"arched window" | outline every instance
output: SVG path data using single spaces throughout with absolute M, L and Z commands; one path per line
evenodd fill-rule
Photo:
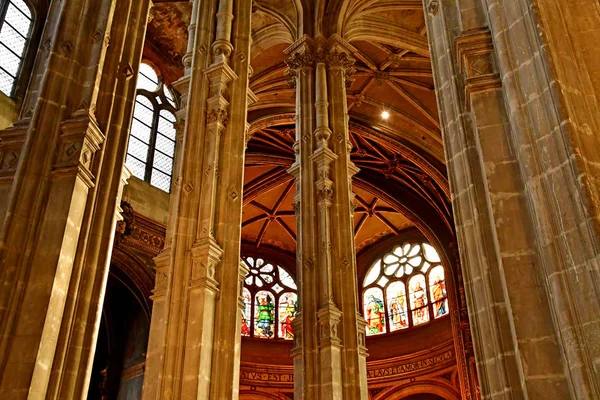
M 243 261 L 249 269 L 243 289 L 244 307 L 242 314 L 242 321 L 241 332 L 243 336 L 267 339 L 278 339 L 293 340 L 292 322 L 296 315 L 298 306 L 297 287 L 293 278 L 283 267 L 260 258 L 254 257 L 243 257 Z
M 433 247 L 426 243 L 407 243 L 396 246 L 373 264 L 367 273 L 363 283 L 363 301 L 364 315 L 367 322 L 367 335 L 374 335 L 397 331 L 425 323 L 448 314 L 448 305 L 444 270 L 439 255 Z
M 138 75 L 137 92 L 130 132 L 129 143 L 127 152 L 126 165 L 137 178 L 144 180 L 165 191 L 170 192 L 175 150 L 176 132 L 174 125 L 175 121 L 175 105 L 172 95 L 166 85 L 162 83 L 156 71 L 148 64 L 142 63 Z
M 0 90 L 9 97 L 13 96 L 16 85 L 22 66 L 28 42 L 30 38 L 33 20 L 31 11 L 28 5 L 22 0 L 7 0 L 5 1 L 0 1 Z

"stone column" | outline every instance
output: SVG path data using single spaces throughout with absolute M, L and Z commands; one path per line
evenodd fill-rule
M 295 346 L 293 353 L 295 370 L 295 396 L 299 399 L 367 399 L 366 371 L 365 326 L 358 312 L 355 251 L 352 218 L 354 207 L 350 178 L 359 171 L 350 160 L 346 95 L 346 83 L 354 60 L 349 56 L 354 49 L 337 35 L 326 40 L 320 37 L 315 40 L 305 36 L 287 50 L 291 57 L 288 63 L 289 73 L 296 88 L 297 115 L 295 152 L 296 160 L 289 171 L 296 179 L 295 209 L 297 214 L 298 237 L 297 264 L 299 283 L 299 313 L 294 322 Z
M 185 123 L 178 151 L 166 248 L 156 259 L 156 283 L 143 393 L 143 399 L 237 399 L 239 387 L 240 330 L 242 277 L 247 272 L 240 264 L 241 217 L 249 66 L 251 0 L 243 0 L 235 3 L 231 0 L 209 1 L 194 0 L 188 51 L 184 59 L 187 75 L 174 85 L 183 96 L 184 107 L 179 118 Z
M 123 120 L 129 118 L 134 94 L 134 71 L 129 60 L 141 57 L 141 37 L 132 29 L 143 30 L 149 2 L 120 1 L 119 9 L 126 8 L 123 14 L 115 15 L 116 1 L 68 1 L 52 3 L 21 119 L 13 128 L 0 132 L 0 142 L 7 143 L 18 162 L 2 172 L 0 191 L 4 194 L 0 212 L 4 219 L 0 239 L 0 278 L 5 289 L 0 292 L 0 398 L 64 398 L 85 397 L 91 365 L 117 208 L 117 199 L 124 183 L 121 173 L 127 138 Z M 127 44 L 136 43 L 137 48 L 124 50 L 124 35 L 130 33 Z
M 427 21 L 450 179 L 458 240 L 482 394 L 483 398 L 543 398 L 547 399 L 596 398 L 600 397 L 597 355 L 598 298 L 595 287 L 599 244 L 597 224 L 597 188 L 589 183 L 598 179 L 589 162 L 597 159 L 598 139 L 593 135 L 580 134 L 580 128 L 598 126 L 597 115 L 589 106 L 598 102 L 592 94 L 581 103 L 578 94 L 590 91 L 583 82 L 600 68 L 575 52 L 571 40 L 581 40 L 572 17 L 576 15 L 598 21 L 598 9 L 541 1 L 516 0 L 509 5 L 494 1 L 460 1 L 455 4 L 430 0 L 425 2 L 429 14 Z M 581 67 L 571 64 L 574 59 L 581 60 Z M 575 109 L 589 110 L 586 117 Z

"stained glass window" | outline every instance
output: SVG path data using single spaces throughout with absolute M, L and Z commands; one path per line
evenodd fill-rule
M 364 316 L 367 322 L 367 335 L 374 335 L 397 331 L 425 323 L 448 314 L 448 304 L 444 268 L 441 264 L 441 260 L 436 250 L 430 244 L 408 242 L 401 245 L 395 246 L 375 262 L 367 272 L 363 282 L 363 302 Z
M 30 9 L 26 3 L 22 0 L 9 0 L 4 2 L 0 2 L 0 91 L 9 96 L 13 96 L 15 87 L 31 32 L 32 24 L 32 14 Z
M 296 316 L 298 308 L 297 286 L 292 276 L 283 267 L 259 257 L 244 257 L 243 261 L 250 270 L 246 276 L 242 294 L 244 302 L 244 308 L 242 312 L 242 322 L 241 331 L 242 335 L 264 339 L 276 339 L 293 340 L 292 322 Z
M 130 132 L 129 142 L 126 160 L 126 164 L 137 178 L 150 182 L 154 186 L 168 192 L 170 191 L 175 152 L 176 132 L 174 125 L 175 121 L 175 103 L 171 93 L 165 84 L 161 82 L 155 70 L 147 64 L 141 63 L 138 75 L 137 92 Z

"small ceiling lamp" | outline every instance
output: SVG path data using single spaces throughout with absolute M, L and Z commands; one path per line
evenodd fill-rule
M 390 115 L 389 112 L 384 110 L 385 111 L 382 111 L 381 115 L 382 119 L 386 120 L 388 119 Z

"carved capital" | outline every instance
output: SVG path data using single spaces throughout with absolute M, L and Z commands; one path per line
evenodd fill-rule
M 210 109 L 206 111 L 206 124 L 218 123 L 224 127 L 228 125 L 229 117 L 228 110 L 223 108 L 218 108 L 214 109 Z

